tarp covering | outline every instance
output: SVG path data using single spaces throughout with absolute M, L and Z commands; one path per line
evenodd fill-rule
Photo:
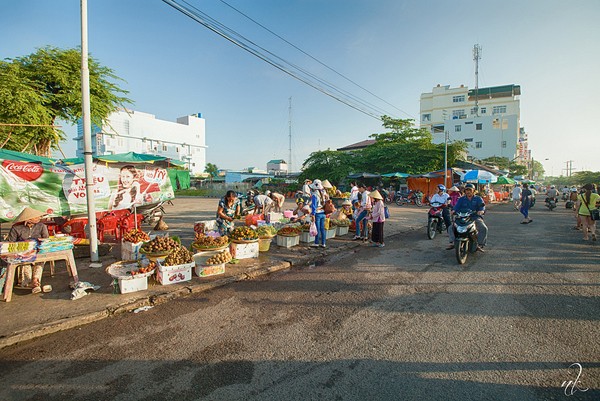
M 145 154 L 141 154 L 134 152 L 129 152 L 120 154 L 96 156 L 96 159 L 109 163 L 127 162 L 128 163 L 146 163 L 165 162 L 172 165 L 177 166 L 185 166 L 186 163 L 182 161 L 176 160 L 161 156 Z
M 382 176 L 380 175 L 371 173 L 364 172 L 360 173 L 357 173 L 349 175 L 348 176 L 347 178 L 353 179 L 357 179 L 361 178 L 365 179 L 374 178 L 379 178 Z
M 51 216 L 87 214 L 86 185 L 84 164 L 77 164 L 69 166 L 43 164 L 39 162 L 34 162 L 0 158 L 0 222 L 12 221 L 26 205 Z M 112 163 L 108 165 L 103 162 L 94 162 L 93 169 L 95 206 L 97 211 L 103 211 L 129 208 L 135 205 L 140 206 L 174 198 L 174 192 L 166 169 L 152 164 Z
M 167 169 L 173 190 L 181 190 L 190 188 L 190 174 L 189 170 Z
M 406 178 L 411 176 L 411 175 L 407 173 L 395 172 L 393 173 L 389 173 L 380 175 L 383 177 L 396 178 Z
M 407 184 L 410 190 L 415 191 L 420 190 L 427 198 L 434 194 L 437 190 L 437 184 L 444 184 L 444 170 L 439 170 L 425 174 L 412 176 L 407 179 Z M 454 178 L 452 169 L 448 169 L 448 181 L 447 185 L 450 186 L 452 185 Z
M 5 159 L 19 161 L 24 161 L 36 163 L 40 163 L 48 165 L 54 165 L 57 159 L 49 158 L 41 156 L 37 156 L 32 154 L 8 150 L 4 149 L 0 149 L 0 159 Z

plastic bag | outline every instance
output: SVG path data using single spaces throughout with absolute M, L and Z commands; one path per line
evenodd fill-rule
M 315 221 L 314 223 L 313 221 L 310 225 L 309 231 L 309 235 L 314 237 L 317 236 L 317 229 Z

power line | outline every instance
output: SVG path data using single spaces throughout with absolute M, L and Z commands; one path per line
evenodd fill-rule
M 388 102 L 384 99 L 375 94 L 339 72 L 311 55 L 271 30 L 246 14 L 223 0 L 219 0 L 224 4 L 240 14 L 265 30 L 283 41 L 302 53 L 326 68 L 363 90 L 392 107 L 410 117 L 414 117 L 408 113 L 401 109 Z
M 369 104 L 341 89 L 319 78 L 313 74 L 281 58 L 256 44 L 242 35 L 215 20 L 188 3 L 189 2 L 183 1 L 188 7 L 182 5 L 173 0 L 162 0 L 167 4 L 229 41 L 285 73 L 302 82 L 352 108 L 378 120 L 382 114 L 390 114 Z M 296 71 L 292 71 L 283 64 L 293 67 Z M 281 61 L 277 61 L 270 57 L 271 56 Z

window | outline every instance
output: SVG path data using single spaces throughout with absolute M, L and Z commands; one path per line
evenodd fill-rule
M 455 132 L 461 132 L 461 127 L 462 129 L 461 125 L 455 125 Z
M 431 120 L 431 114 L 427 113 L 429 114 L 423 114 L 422 117 L 422 121 L 425 122 L 430 122 Z
M 495 114 L 505 114 L 507 109 L 508 108 L 504 105 L 502 106 L 493 106 L 493 110 L 492 113 Z
M 436 125 L 432 127 L 432 132 L 435 133 L 443 133 L 444 131 L 444 125 Z
M 465 95 L 456 95 L 458 96 L 453 96 L 453 103 L 456 103 L 465 102 Z
M 502 141 L 501 146 L 503 147 L 501 148 L 506 148 L 507 146 L 507 141 Z
M 453 110 L 453 119 L 466 118 L 465 110 L 463 109 L 459 109 L 457 110 Z
M 476 130 L 482 130 L 482 123 L 477 123 L 476 126 Z
M 477 109 L 478 108 L 474 107 L 472 109 L 471 107 L 471 112 L 469 112 L 473 115 L 475 115 L 477 113 Z
M 464 141 L 467 142 L 473 142 L 473 138 L 465 138 Z
M 476 148 L 482 148 L 482 142 L 476 142 L 475 145 Z
M 164 145 L 163 143 L 162 150 L 163 151 L 167 151 L 168 149 L 167 145 Z
M 179 147 L 176 147 L 176 152 L 179 153 L 180 151 Z
M 472 125 L 473 123 L 473 121 L 467 121 L 463 124 L 468 125 Z
M 486 107 L 481 107 L 480 109 L 480 113 L 482 114 L 486 114 Z
M 496 129 L 507 129 L 508 127 L 508 119 L 496 118 L 492 120 L 493 128 Z

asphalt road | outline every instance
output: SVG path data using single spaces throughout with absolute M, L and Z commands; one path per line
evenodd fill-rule
M 486 217 L 490 231 L 487 252 L 471 255 L 466 265 L 458 266 L 452 251 L 445 251 L 446 235 L 428 241 L 424 229 L 386 238 L 386 248 L 361 247 L 357 252 L 333 257 L 322 265 L 293 270 L 257 280 L 234 283 L 208 293 L 177 299 L 142 313 L 119 316 L 0 351 L 0 400 L 155 400 L 166 399 L 254 400 L 600 400 L 600 279 L 600 244 L 583 243 L 581 233 L 572 229 L 572 216 L 561 205 L 555 212 L 541 210 L 538 203 L 531 216 L 535 222 L 521 226 L 520 216 L 507 205 L 493 207 Z M 425 216 L 425 208 L 414 210 Z

